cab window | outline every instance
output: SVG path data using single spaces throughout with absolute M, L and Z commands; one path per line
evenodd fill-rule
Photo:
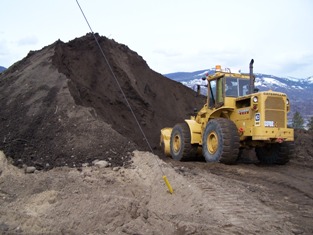
M 225 92 L 227 97 L 238 97 L 238 79 L 234 78 L 228 78 L 226 79 Z
M 216 94 L 216 80 L 211 80 L 210 83 L 210 88 L 209 86 L 210 92 L 208 96 L 209 100 L 209 107 L 211 107 L 215 106 Z
M 225 77 L 225 96 L 230 97 L 246 96 L 249 92 L 249 80 L 245 79 L 231 78 L 227 77 L 226 79 Z

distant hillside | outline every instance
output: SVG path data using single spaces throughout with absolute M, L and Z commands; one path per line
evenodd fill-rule
M 305 78 L 280 77 L 259 73 L 255 73 L 256 78 L 255 85 L 262 91 L 266 90 L 270 90 L 282 92 L 287 94 L 291 102 L 291 112 L 289 115 L 289 120 L 292 116 L 295 111 L 299 111 L 306 120 L 312 116 L 313 116 L 313 109 L 311 108 L 313 103 L 313 76 Z M 197 84 L 203 85 L 207 83 L 201 79 L 206 73 L 213 74 L 215 70 L 209 69 L 205 70 L 201 70 L 192 72 L 181 72 L 166 74 L 164 76 L 176 81 L 180 82 L 193 90 Z M 206 93 L 206 88 L 202 91 Z
M 2 66 L 0 66 L 0 72 L 4 71 L 5 69 L 6 71 L 6 68 Z

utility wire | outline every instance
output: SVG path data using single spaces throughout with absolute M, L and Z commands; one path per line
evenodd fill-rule
M 136 123 L 146 142 L 148 147 L 152 154 L 154 154 L 153 150 L 142 128 L 131 106 L 120 84 L 109 62 L 100 44 L 91 27 L 78 1 L 79 0 L 76 0 L 76 2 L 89 28 L 102 55 L 105 60 L 106 64 L 107 64 L 112 75 L 118 87 L 121 92 L 124 99 L 136 122 Z M 159 166 L 162 173 L 164 175 L 163 169 L 162 168 L 159 163 L 157 159 L 156 159 L 158 166 Z

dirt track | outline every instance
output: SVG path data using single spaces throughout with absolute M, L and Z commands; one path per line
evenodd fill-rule
M 2 157 L 0 167 L 1 173 L 0 182 L 1 205 L 0 214 L 0 233 L 36 234 L 40 233 L 55 234 L 239 234 L 313 234 L 313 185 L 312 164 L 308 166 L 296 161 L 284 166 L 261 166 L 253 164 L 241 164 L 230 166 L 219 164 L 200 162 L 175 162 L 169 159 L 165 162 L 150 153 L 140 152 L 134 152 L 133 163 L 129 168 L 122 168 L 115 170 L 108 168 L 87 167 L 79 168 L 58 168 L 45 172 L 40 172 L 33 174 L 27 174 L 9 164 Z M 159 165 L 165 173 L 174 189 L 174 195 L 169 194 L 163 180 Z
M 311 234 L 313 231 L 313 182 L 312 165 L 304 165 L 294 161 L 289 164 L 284 166 L 264 166 L 256 164 L 246 164 L 244 163 L 233 166 L 228 166 L 220 164 L 194 163 L 187 164 L 188 174 L 192 174 L 192 178 L 198 175 L 201 177 L 205 175 L 199 182 L 203 182 L 205 188 L 212 179 L 211 174 L 219 178 L 220 182 L 224 182 L 220 186 L 221 190 L 225 190 L 225 195 L 218 197 L 224 201 L 223 197 L 225 197 L 225 205 L 230 205 L 230 210 L 235 211 L 236 216 L 240 217 L 240 213 L 246 210 L 251 212 L 254 211 L 256 218 L 251 215 L 249 224 L 264 217 L 264 225 L 268 223 L 267 219 L 271 218 L 271 214 L 266 212 L 267 207 L 271 208 L 281 220 L 276 222 L 278 227 L 285 225 L 293 225 L 294 228 L 288 232 Z M 242 198 L 233 189 L 237 187 L 242 188 L 245 194 Z M 232 188 L 230 194 L 228 194 L 228 189 L 225 183 Z M 260 233 L 264 234 L 264 231 Z M 277 232 L 272 233 L 277 234 Z

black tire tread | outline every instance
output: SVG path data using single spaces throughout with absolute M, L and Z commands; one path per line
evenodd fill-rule
M 220 156 L 219 157 L 218 161 L 225 164 L 235 164 L 237 160 L 239 154 L 240 140 L 239 134 L 236 125 L 231 120 L 224 118 L 217 118 L 209 121 L 207 125 L 209 125 L 209 123 L 216 125 L 216 127 L 220 130 L 220 134 L 222 139 L 222 146 L 219 146 L 220 150 L 218 150 Z M 207 151 L 204 147 L 202 151 Z M 204 141 L 203 139 L 203 145 L 204 143 L 205 139 Z
M 274 164 L 283 165 L 289 162 L 289 161 L 293 156 L 294 158 L 295 151 L 295 147 L 294 142 L 284 142 L 282 143 L 276 143 L 263 147 L 259 147 L 255 149 L 255 150 L 257 157 L 262 164 L 265 164 L 269 165 Z
M 177 129 L 180 129 L 182 133 L 183 145 L 182 153 L 181 151 L 179 155 L 180 156 L 173 156 L 172 143 L 172 137 L 171 135 L 170 145 L 172 158 L 175 160 L 184 161 L 189 159 L 195 156 L 196 149 L 194 148 L 196 147 L 191 144 L 191 136 L 190 129 L 187 123 L 183 122 L 185 123 L 179 123 L 174 126 L 172 132 Z
M 224 145 L 223 152 L 220 159 L 220 162 L 226 164 L 235 164 L 239 154 L 240 140 L 238 130 L 236 126 L 231 120 L 223 118 L 216 119 L 216 120 L 221 123 L 222 131 L 224 138 Z

